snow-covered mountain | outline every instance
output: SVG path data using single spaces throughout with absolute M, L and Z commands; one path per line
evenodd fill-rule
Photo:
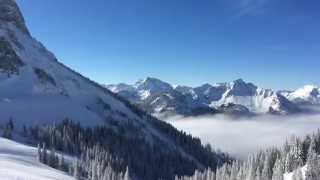
M 166 92 L 170 93 L 174 90 L 172 86 L 169 84 L 157 79 L 148 77 L 144 80 L 140 80 L 133 85 L 129 85 L 122 83 L 115 85 L 107 85 L 106 87 L 112 91 L 112 92 L 117 93 L 124 96 L 129 98 L 131 100 L 142 100 L 146 99 L 151 95 Z
M 305 103 L 318 104 L 320 97 L 318 88 L 311 86 L 307 86 L 294 92 L 282 91 L 277 92 L 273 90 L 260 88 L 253 84 L 239 79 L 229 83 L 205 84 L 199 87 L 177 86 L 175 87 L 171 86 L 167 83 L 154 78 L 147 78 L 148 84 L 153 87 L 152 91 L 148 90 L 151 88 L 139 88 L 135 85 L 122 84 L 116 85 L 109 85 L 107 86 L 110 90 L 127 99 L 133 103 L 137 104 L 150 113 L 157 115 L 161 114 L 172 115 L 170 114 L 187 115 L 196 115 L 210 113 L 247 114 L 262 114 L 266 113 L 283 114 L 297 113 L 301 111 L 300 103 L 303 102 Z M 165 88 L 156 89 L 159 84 L 163 84 Z
M 227 104 L 236 104 L 241 105 L 249 109 L 250 112 L 257 113 L 269 113 L 284 114 L 296 112 L 298 111 L 298 107 L 297 107 L 280 94 L 272 90 L 268 89 L 259 88 L 251 83 L 247 83 L 240 79 L 226 85 L 226 90 L 220 99 L 215 101 L 215 100 L 211 102 L 210 107 L 216 107 Z
M 139 106 L 146 111 L 153 114 L 164 115 L 177 115 L 175 114 L 191 115 L 204 113 L 214 113 L 217 111 L 203 104 L 199 104 L 193 100 L 195 98 L 188 94 L 184 94 L 177 90 L 183 87 L 177 87 L 175 88 L 171 85 L 158 79 L 154 78 L 146 78 L 145 80 L 141 80 L 133 85 L 124 84 L 114 85 L 105 86 L 115 93 L 124 98 L 129 100 L 130 102 Z
M 0 0 L 0 134 L 6 134 L 9 128 L 5 125 L 8 121 L 12 123 L 10 131 L 15 131 L 19 133 L 23 129 L 38 127 L 66 122 L 65 118 L 74 122 L 79 122 L 79 126 L 90 129 L 100 127 L 107 128 L 109 133 L 122 139 L 120 143 L 124 150 L 116 157 L 125 159 L 133 167 L 140 170 L 132 173 L 138 176 L 145 173 L 142 168 L 156 171 L 165 170 L 164 165 L 171 170 L 166 176 L 173 177 L 174 173 L 185 174 L 197 168 L 218 165 L 225 161 L 222 157 L 206 150 L 199 141 L 178 131 L 170 125 L 150 116 L 114 93 L 67 67 L 58 61 L 56 57 L 39 42 L 32 37 L 26 25 L 23 17 L 15 0 Z M 163 92 L 170 86 L 159 83 L 154 85 L 148 80 L 137 84 L 133 89 L 138 90 L 137 97 L 149 97 L 148 93 L 157 93 L 159 88 Z M 129 149 L 134 153 L 143 152 L 149 155 L 156 149 L 157 156 L 147 159 L 150 161 L 134 161 L 134 157 L 127 158 L 126 142 L 135 141 L 145 148 L 137 147 Z M 167 158 L 167 164 L 163 163 L 156 166 L 150 166 L 159 162 L 157 158 Z M 153 173 L 151 177 L 161 177 L 164 173 Z M 173 166 L 172 162 L 185 162 L 179 166 Z M 91 142 L 89 148 L 99 143 Z M 191 151 L 190 147 L 199 151 Z M 183 137 L 184 141 L 176 140 Z M 0 159 L 0 165 L 4 161 Z M 121 164 L 125 167 L 129 164 Z M 147 163 L 149 167 L 143 167 Z M 102 150 L 107 151 L 108 147 Z M 128 88 L 123 85 L 123 89 Z

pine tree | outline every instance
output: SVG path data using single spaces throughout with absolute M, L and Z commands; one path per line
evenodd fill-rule
M 283 163 L 281 158 L 278 158 L 274 166 L 273 171 L 272 180 L 282 180 L 284 179 L 283 174 L 285 173 L 284 170 L 282 163 L 283 165 Z
M 51 148 L 50 153 L 48 159 L 48 164 L 50 167 L 57 168 L 56 158 L 55 151 L 53 148 Z
M 124 176 L 124 180 L 131 180 L 130 173 L 129 174 L 129 169 L 127 166 L 126 171 Z
M 7 128 L 12 131 L 13 129 L 14 131 L 14 125 L 12 117 L 10 117 L 9 122 L 7 124 Z
M 315 153 L 316 155 L 316 148 L 317 150 L 315 139 L 313 138 L 311 138 L 311 140 L 308 151 L 307 162 L 311 157 L 312 159 Z
M 40 162 L 42 162 L 42 158 L 43 160 L 42 155 L 42 151 L 39 143 L 37 146 L 37 154 L 38 152 L 37 156 L 37 160 Z
M 239 167 L 239 163 L 236 161 L 232 166 L 231 170 L 230 179 L 231 180 L 237 180 L 237 178 Z
M 264 178 L 263 179 L 259 168 L 256 169 L 256 174 L 254 179 L 257 180 L 263 180 Z
M 73 164 L 73 176 L 76 180 L 80 180 L 81 175 L 79 165 L 77 160 L 75 160 Z
M 10 139 L 12 139 L 12 134 L 14 129 L 14 125 L 13 120 L 11 117 L 9 120 L 5 125 L 5 127 L 4 127 L 2 136 L 5 138 Z
M 45 164 L 49 163 L 48 162 L 48 158 L 46 145 L 44 144 L 43 143 L 42 152 L 42 157 L 41 155 L 42 159 L 41 162 Z
M 302 173 L 300 169 L 299 169 L 295 171 L 293 175 L 292 180 L 304 180 Z
M 259 179 L 264 180 L 269 180 L 272 178 L 269 176 L 273 175 L 270 173 L 272 173 L 270 169 L 271 167 L 272 169 L 271 163 L 270 165 L 270 160 L 269 158 L 271 157 L 267 156 L 265 159 L 265 161 L 263 165 L 263 169 L 262 171 L 261 178 Z M 269 153 L 268 155 L 270 155 Z
M 316 153 L 314 152 L 316 151 L 311 151 L 309 155 L 308 154 L 307 167 L 306 176 L 306 180 L 319 180 L 320 174 L 320 159 Z
M 91 167 L 91 174 L 92 172 L 91 176 L 91 180 L 98 180 L 97 172 L 96 169 L 97 165 L 96 161 L 93 161 Z
M 62 154 L 60 157 L 59 155 L 58 165 L 58 169 L 65 172 L 66 171 L 68 170 L 65 168 L 65 162 L 64 157 Z

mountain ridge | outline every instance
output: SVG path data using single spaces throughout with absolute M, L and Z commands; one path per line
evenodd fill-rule
M 121 90 L 117 84 L 113 85 L 106 85 L 107 88 L 121 96 L 127 99 L 131 102 L 138 105 L 150 113 L 160 117 L 164 114 L 189 116 L 190 115 L 199 115 L 199 114 L 193 114 L 191 110 L 198 108 L 205 108 L 210 111 L 199 113 L 201 115 L 215 113 L 228 113 L 233 112 L 246 115 L 251 114 L 262 114 L 266 113 L 279 114 L 289 114 L 301 112 L 302 110 L 299 103 L 299 99 L 303 99 L 305 100 L 304 104 L 315 104 L 320 103 L 319 93 L 320 91 L 316 86 L 308 86 L 307 90 L 285 91 L 275 91 L 271 89 L 267 89 L 261 88 L 249 82 L 246 82 L 242 79 L 238 79 L 234 81 L 230 82 L 210 84 L 206 83 L 197 87 L 192 87 L 181 85 L 174 86 L 155 78 L 149 77 L 145 79 L 156 81 L 157 84 L 161 83 L 166 84 L 169 88 L 165 91 L 158 89 L 156 93 L 149 92 L 149 89 L 137 89 L 135 85 L 131 85 L 122 83 L 122 88 Z M 232 107 L 237 109 L 227 109 Z M 144 94 L 143 98 L 140 94 Z M 243 110 L 243 112 L 239 112 L 239 110 Z

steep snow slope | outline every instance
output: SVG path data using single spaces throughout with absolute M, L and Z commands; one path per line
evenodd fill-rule
M 2 138 L 0 138 L 0 179 L 3 180 L 75 180 L 63 172 L 53 169 L 45 165 L 38 162 L 37 157 L 37 150 L 36 148 L 17 143 L 13 141 Z
M 61 120 L 67 118 L 78 121 L 87 126 L 101 124 L 111 118 L 121 122 L 130 119 L 139 119 L 139 117 L 121 100 L 104 88 L 77 73 L 58 62 L 54 55 L 50 52 L 40 43 L 31 37 L 30 33 L 25 25 L 24 20 L 14 0 L 0 0 L 0 94 L 0 119 L 6 121 L 10 118 L 22 125 L 43 124 Z

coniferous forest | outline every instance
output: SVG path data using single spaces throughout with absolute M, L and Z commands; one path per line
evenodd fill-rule
M 50 166 L 64 171 L 74 175 L 79 179 L 83 178 L 95 180 L 101 180 L 107 176 L 115 176 L 115 179 L 121 179 L 131 172 L 130 176 L 145 179 L 174 179 L 175 175 L 192 175 L 196 169 L 204 169 L 207 167 L 214 169 L 221 166 L 226 162 L 231 162 L 232 158 L 228 155 L 224 153 L 214 151 L 209 145 L 203 146 L 200 140 L 177 130 L 170 125 L 154 119 L 150 116 L 150 121 L 174 140 L 173 144 L 178 144 L 186 152 L 197 159 L 190 159 L 183 157 L 182 150 L 170 149 L 164 149 L 160 147 L 163 146 L 162 141 L 154 142 L 149 142 L 144 136 L 136 137 L 140 130 L 130 123 L 114 128 L 117 124 L 113 126 L 99 126 L 92 128 L 84 128 L 78 123 L 68 120 L 52 125 L 40 127 L 24 127 L 21 134 L 29 139 L 31 144 L 38 145 L 39 159 L 42 162 Z M 14 123 L 10 120 L 7 124 L 3 126 L 3 135 L 10 138 L 14 128 Z M 55 155 L 57 151 L 74 157 L 78 160 L 67 163 L 63 157 Z

